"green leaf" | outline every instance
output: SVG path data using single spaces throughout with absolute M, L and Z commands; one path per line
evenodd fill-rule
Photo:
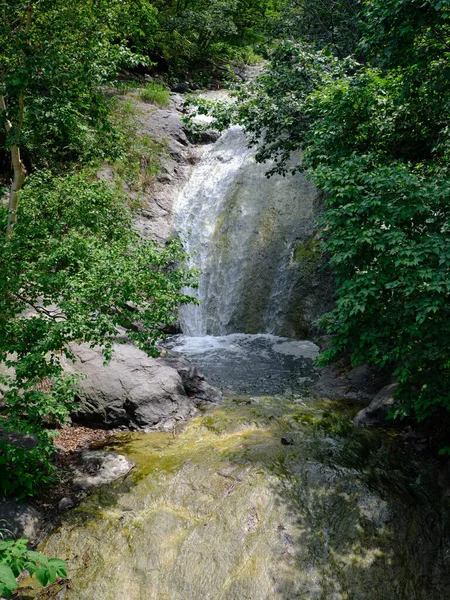
M 17 589 L 18 585 L 16 579 L 13 572 L 9 566 L 0 563 L 0 581 L 8 590 L 12 591 Z
M 42 586 L 46 586 L 49 581 L 49 572 L 47 568 L 45 567 L 40 567 L 34 574 L 34 575 L 36 579 Z

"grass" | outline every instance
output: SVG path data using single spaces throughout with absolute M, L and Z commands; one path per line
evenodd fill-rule
M 170 93 L 168 89 L 163 85 L 156 82 L 149 82 L 144 88 L 140 89 L 138 93 L 139 97 L 142 101 L 147 103 L 154 104 L 161 107 L 168 106 L 170 101 Z

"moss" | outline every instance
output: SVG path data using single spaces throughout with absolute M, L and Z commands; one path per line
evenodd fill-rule
M 294 245 L 292 255 L 292 259 L 299 264 L 301 269 L 305 275 L 310 275 L 317 269 L 322 257 L 322 253 L 320 245 L 320 240 L 315 237 L 312 237 L 305 241 L 298 240 Z
M 332 590 L 342 590 L 342 598 L 401 600 L 412 597 L 436 600 L 426 576 L 431 566 L 436 573 L 436 554 L 427 550 L 428 539 L 433 549 L 442 542 L 445 527 L 438 499 L 418 494 L 419 486 L 411 457 L 402 454 L 403 445 L 392 446 L 384 433 L 358 429 L 351 424 L 347 408 L 326 400 L 298 398 L 236 398 L 228 398 L 223 405 L 190 422 L 181 434 L 122 434 L 113 449 L 125 454 L 138 465 L 125 481 L 93 495 L 77 510 L 66 516 L 62 527 L 46 541 L 42 550 L 68 559 L 72 577 L 70 599 L 101 598 L 107 600 L 122 597 L 132 600 L 147 598 L 204 597 L 265 598 L 276 585 L 276 598 L 311 597 L 311 580 L 317 587 L 315 598 L 333 597 Z M 286 431 L 292 435 L 293 444 L 284 446 L 280 439 Z M 405 587 L 405 594 L 389 582 Z

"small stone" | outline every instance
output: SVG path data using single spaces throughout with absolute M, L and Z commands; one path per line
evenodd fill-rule
M 284 445 L 293 445 L 294 443 L 293 439 L 292 438 L 287 436 L 283 436 L 281 439 L 281 443 Z
M 127 474 L 135 465 L 126 458 L 126 457 L 113 452 L 93 451 L 83 451 L 81 458 L 81 465 L 76 471 L 76 475 L 73 481 L 73 487 L 76 489 L 84 490 L 101 485 L 110 483 L 118 478 Z
M 61 511 L 65 511 L 70 509 L 74 507 L 75 505 L 74 501 L 70 498 L 66 497 L 62 499 L 61 500 L 58 505 L 58 509 Z

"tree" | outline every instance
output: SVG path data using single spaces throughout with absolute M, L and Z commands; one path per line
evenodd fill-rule
M 266 29 L 272 39 L 302 41 L 313 46 L 317 49 L 327 48 L 340 57 L 345 57 L 354 53 L 361 36 L 361 0 L 280 0 L 271 18 L 266 25 Z
M 18 192 L 22 189 L 27 171 L 26 164 L 54 169 L 65 162 L 94 155 L 98 141 L 96 132 L 104 134 L 110 126 L 101 87 L 113 79 L 120 65 L 125 62 L 134 63 L 140 59 L 126 45 L 127 37 L 137 46 L 136 36 L 148 34 L 145 28 L 153 16 L 152 8 L 145 3 L 98 0 L 78 0 L 68 3 L 63 0 L 0 0 L 0 124 L 5 134 L 5 148 L 10 152 L 13 171 L 13 179 L 10 191 L 8 233 L 16 223 Z M 137 3 L 139 9 L 134 21 L 123 18 Z
M 31 494 L 48 476 L 53 449 L 50 431 L 42 426 L 63 423 L 73 405 L 77 382 L 64 375 L 60 360 L 63 355 L 73 360 L 70 343 L 84 343 L 102 346 L 106 360 L 110 358 L 118 326 L 126 328 L 128 337 L 151 355 L 157 355 L 156 343 L 163 337 L 163 329 L 176 318 L 178 305 L 192 300 L 179 290 L 193 284 L 192 277 L 180 265 L 184 257 L 179 240 L 174 240 L 161 249 L 153 241 L 141 239 L 131 226 L 131 215 L 118 188 L 108 183 L 95 181 L 86 173 L 56 179 L 48 173 L 36 173 L 30 177 L 20 196 L 17 222 L 11 235 L 6 237 L 6 217 L 0 235 L 0 362 L 13 369 L 13 373 L 0 379 L 8 387 L 4 395 L 2 428 L 15 432 L 37 435 L 39 444 L 33 451 L 23 450 L 0 438 L 1 493 Z

